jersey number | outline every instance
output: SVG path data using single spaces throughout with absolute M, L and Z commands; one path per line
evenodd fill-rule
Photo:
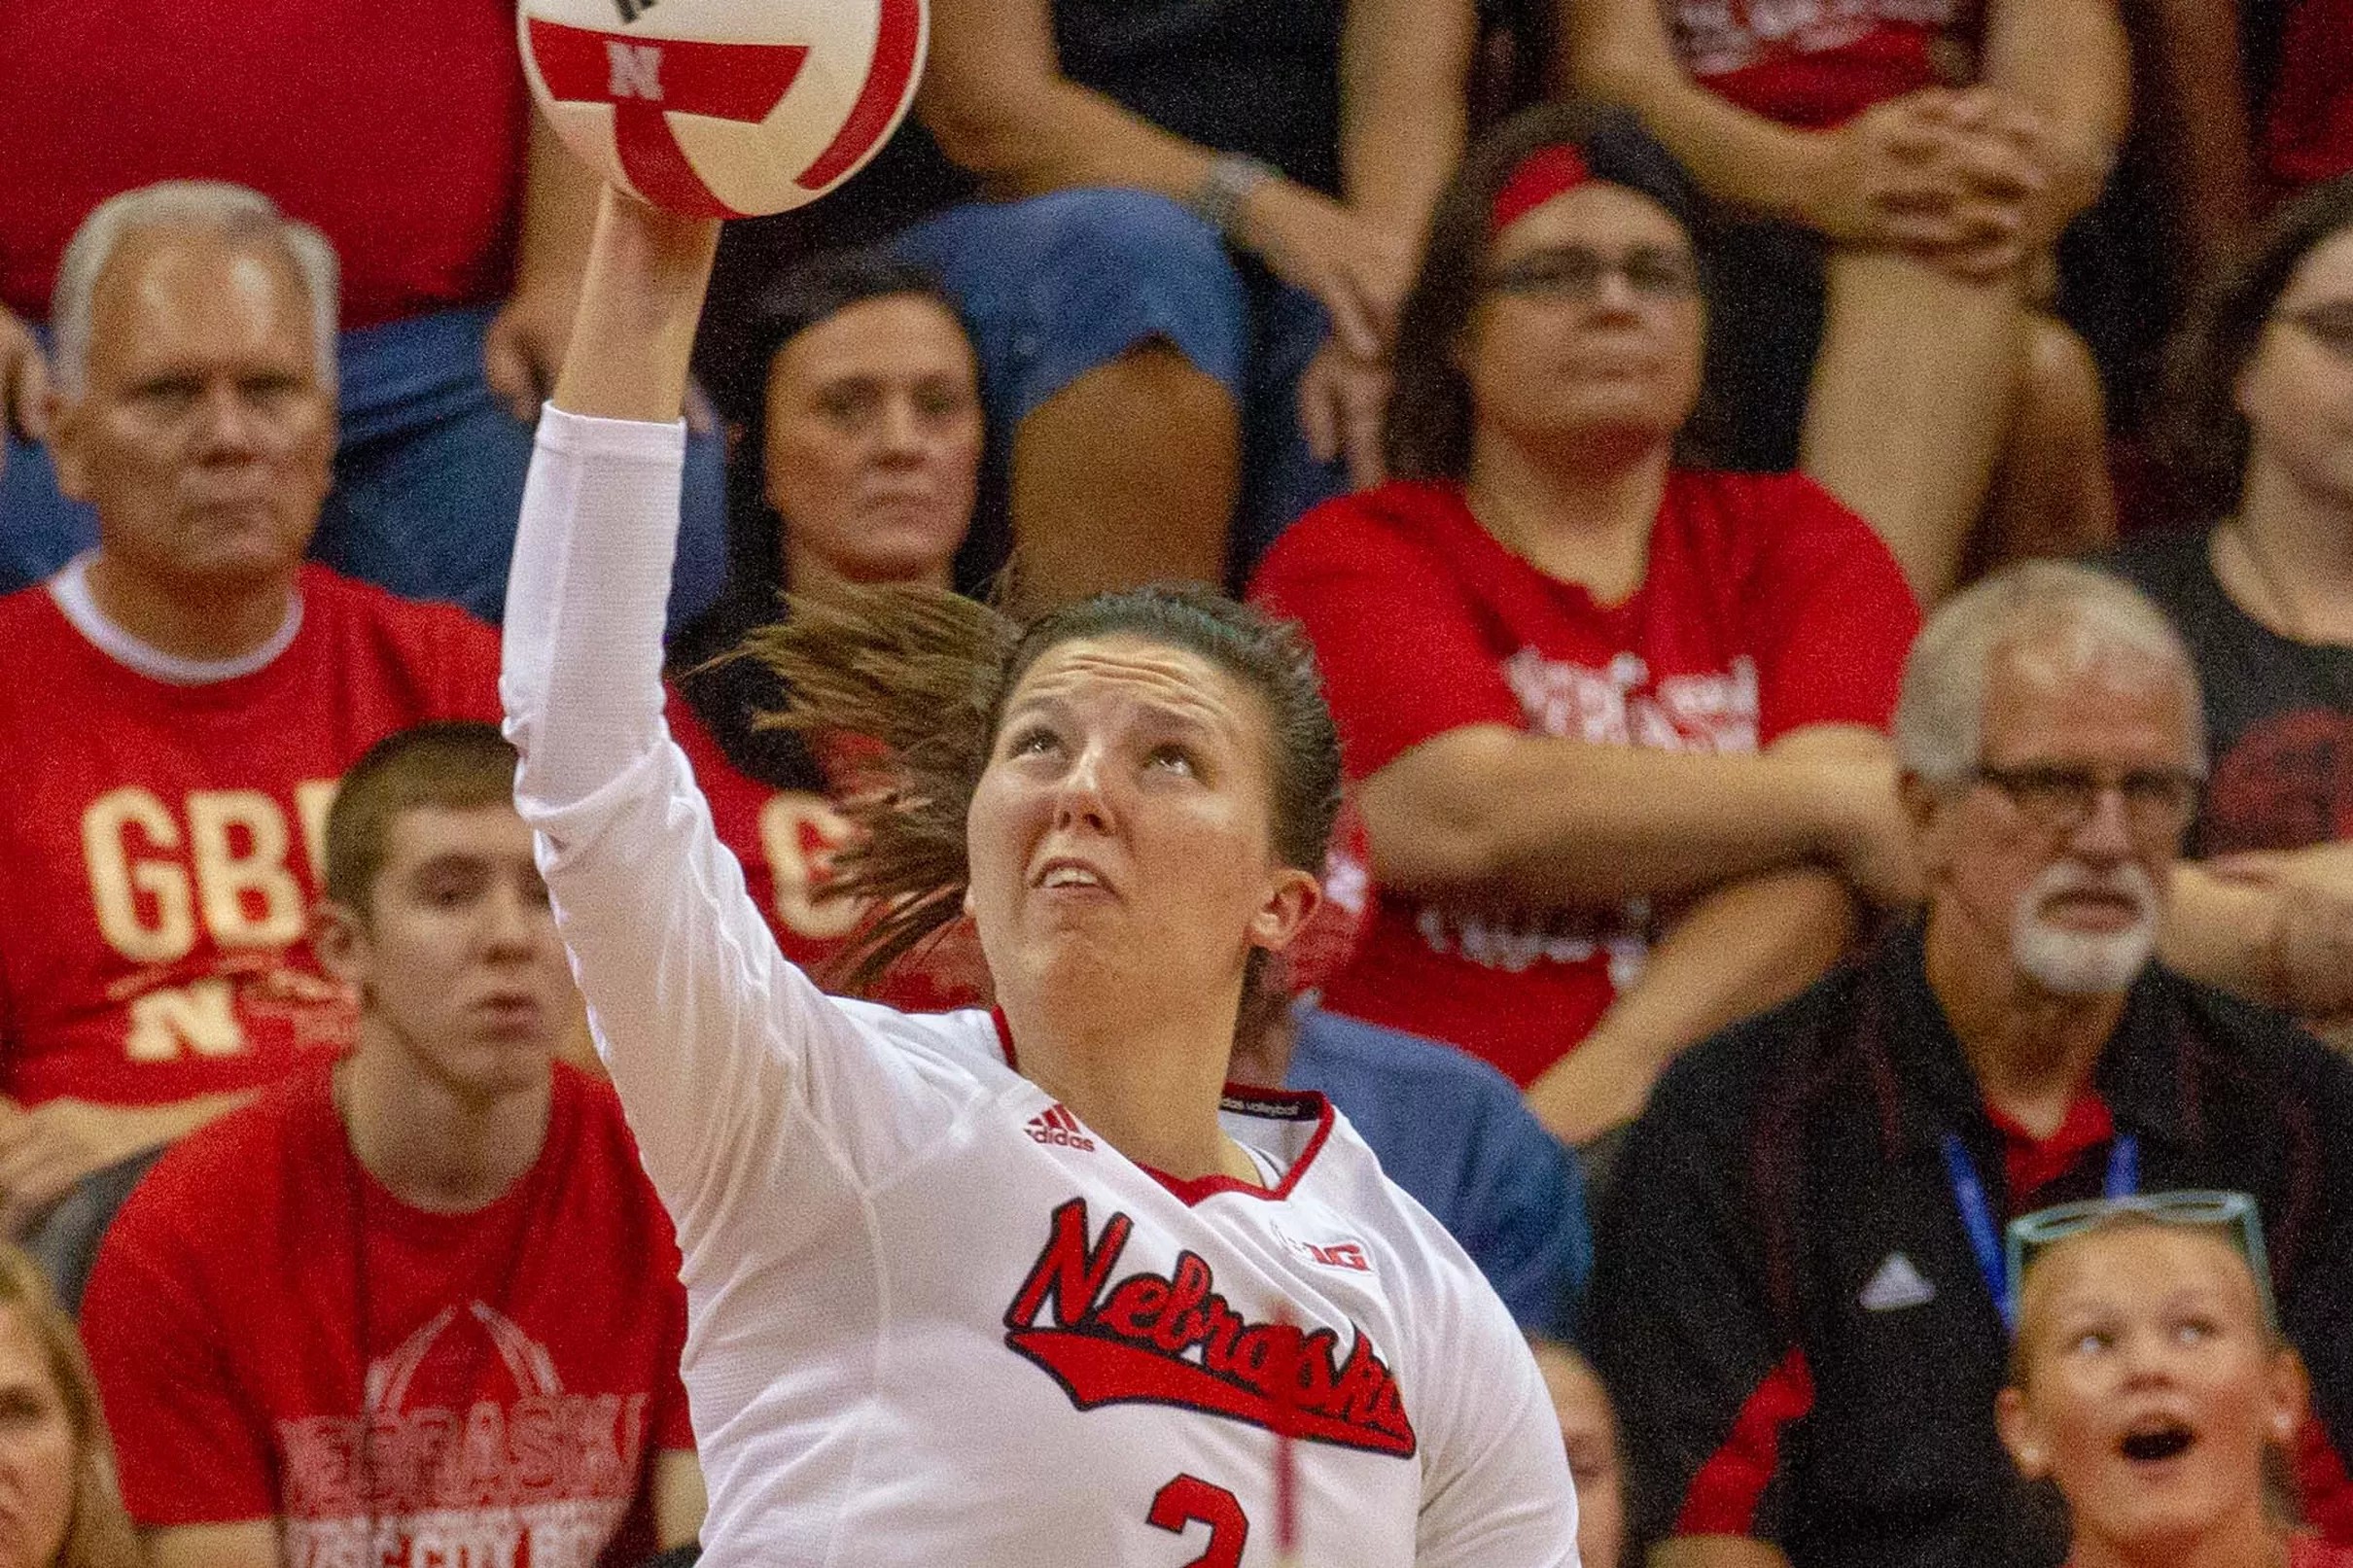
M 1181 1475 L 1164 1485 L 1153 1499 L 1146 1522 L 1163 1530 L 1181 1535 L 1194 1522 L 1206 1523 L 1212 1528 L 1206 1551 L 1183 1568 L 1238 1568 L 1248 1534 L 1248 1520 L 1234 1493 L 1189 1475 Z

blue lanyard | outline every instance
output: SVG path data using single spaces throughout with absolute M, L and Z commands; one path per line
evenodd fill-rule
M 1942 1135 L 1941 1146 L 1949 1185 L 1981 1274 L 2007 1329 L 2016 1330 L 2016 1304 L 2010 1282 L 2002 1239 L 1974 1163 L 1958 1135 L 1949 1132 Z M 2103 1187 L 2103 1197 L 2113 1200 L 2132 1195 L 2139 1185 L 2138 1140 L 2126 1132 L 2113 1137 Z

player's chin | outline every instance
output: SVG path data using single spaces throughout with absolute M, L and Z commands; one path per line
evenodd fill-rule
M 1124 983 L 1131 974 L 1145 966 L 1146 954 L 1141 942 L 1111 912 L 1065 915 L 1033 929 L 1024 945 L 1021 968 L 1044 982 L 1060 985 L 1104 986 Z

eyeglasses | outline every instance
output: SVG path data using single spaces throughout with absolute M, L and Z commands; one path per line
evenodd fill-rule
M 2334 358 L 2353 366 L 2353 298 L 2324 302 L 2276 315 L 2275 319 L 2305 333 Z
M 2156 837 L 2181 832 L 2195 814 L 2204 783 L 2198 775 L 2186 769 L 2145 768 L 2115 772 L 2083 767 L 2036 764 L 2012 767 L 1978 766 L 1973 778 L 2001 791 L 2035 827 L 2050 833 L 2072 833 L 2090 819 L 2104 790 L 2114 787 L 2123 797 L 2128 828 L 2137 836 Z
M 2006 1262 L 2012 1300 L 2017 1300 L 2024 1272 L 2040 1252 L 2062 1240 L 2097 1229 L 2128 1216 L 2183 1227 L 2223 1231 L 2246 1259 L 2257 1285 L 2266 1324 L 2277 1327 L 2260 1214 L 2253 1198 L 2245 1193 L 2208 1190 L 2180 1190 L 2073 1202 L 2037 1210 L 2011 1222 L 2006 1232 Z
M 1491 269 L 1487 279 L 1488 291 L 1546 302 L 1590 302 L 1600 295 L 1605 280 L 1612 275 L 1623 278 L 1630 293 L 1644 300 L 1662 302 L 1689 299 L 1699 292 L 1697 261 L 1687 252 L 1659 246 L 1637 246 L 1617 257 L 1583 247 L 1565 246 L 1537 251 Z

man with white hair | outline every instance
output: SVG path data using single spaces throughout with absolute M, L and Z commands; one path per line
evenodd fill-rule
M 94 519 L 60 494 L 50 460 L 47 397 L 61 323 L 53 287 L 68 238 L 102 200 L 161 180 L 226 180 L 252 188 L 328 236 L 342 259 L 336 480 L 312 548 L 337 570 L 407 595 L 456 603 L 488 619 L 499 615 L 535 421 L 568 339 L 598 183 L 535 110 L 516 40 L 515 0 L 421 0 L 416 5 L 321 4 L 316 0 L 175 0 L 164 8 L 113 4 L 0 4 L 0 167 L 8 170 L 0 226 L 0 591 L 39 582 L 94 540 Z M 683 618 L 710 603 L 724 576 L 724 441 L 714 429 L 690 439 L 676 608 Z M 611 26 L 645 9 L 629 0 Z
M 2338 1534 L 2353 1524 L 2339 1453 L 2353 1450 L 2353 1339 L 2340 1332 L 2353 1272 L 2353 1069 L 2283 1020 L 2168 972 L 2153 959 L 2179 839 L 2196 805 L 2202 754 L 2195 675 L 2163 615 L 2126 585 L 2083 568 L 2034 562 L 1950 599 L 1927 624 L 1911 656 L 1894 724 L 1904 806 L 1928 889 L 1924 915 L 1786 1006 L 1739 1025 L 1689 1054 L 1664 1081 L 1625 1150 L 1600 1232 L 1593 1342 L 1623 1411 L 1636 1533 L 1659 1542 L 1652 1568 L 1830 1568 L 1946 1564 L 2057 1568 L 2067 1550 L 2061 1520 L 2016 1477 L 1997 1443 L 1991 1412 L 2007 1360 L 2008 1281 L 1999 1238 L 2010 1218 L 2055 1202 L 2125 1192 L 2217 1187 L 2255 1195 L 2269 1237 L 2283 1326 L 2312 1372 L 2315 1415 L 2300 1470 L 2307 1515 Z
M 326 812 L 339 775 L 377 739 L 431 719 L 497 716 L 498 642 L 486 626 L 452 608 L 412 604 L 304 562 L 334 457 L 335 261 L 325 240 L 254 192 L 224 185 L 157 186 L 105 202 L 84 225 L 61 264 L 52 445 L 61 487 L 95 507 L 101 541 L 43 584 L 0 599 L 0 643 L 11 654 L 0 695 L 0 1232 L 31 1237 L 70 1297 L 101 1221 L 146 1155 L 231 1108 L 256 1088 L 348 1042 L 351 999 L 320 972 L 306 943 Z

